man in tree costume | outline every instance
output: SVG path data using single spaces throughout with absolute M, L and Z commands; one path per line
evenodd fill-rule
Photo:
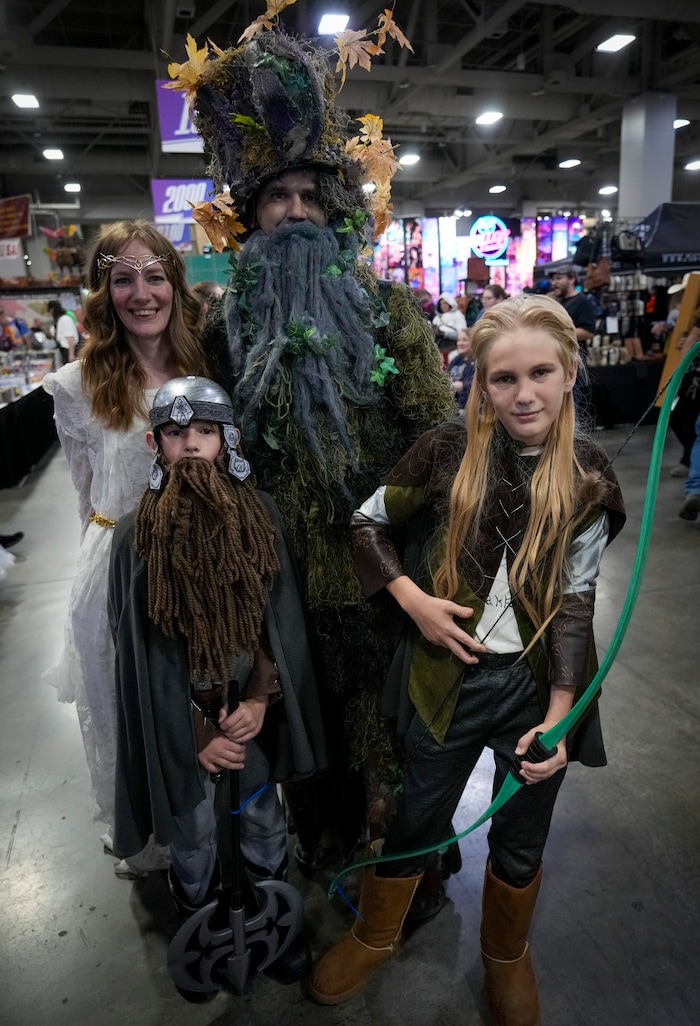
M 310 620 L 332 765 L 322 779 L 285 790 L 298 835 L 297 858 L 312 871 L 349 852 L 369 826 L 370 838 L 381 836 L 400 775 L 398 750 L 378 709 L 394 638 L 390 608 L 363 600 L 350 551 L 349 517 L 414 440 L 430 426 L 455 416 L 454 399 L 429 327 L 408 287 L 378 280 L 366 259 L 369 241 L 388 224 L 389 182 L 398 165 L 389 140 L 382 138 L 382 119 L 370 114 L 360 119 L 361 134 L 351 139 L 349 118 L 335 105 L 337 82 L 328 65 L 328 53 L 280 30 L 276 16 L 286 4 L 276 0 L 231 49 L 222 51 L 210 44 L 201 51 L 188 39 L 188 63 L 170 66 L 173 87 L 188 91 L 194 120 L 211 160 L 209 170 L 219 193 L 212 202 L 197 205 L 194 214 L 218 249 L 239 248 L 235 235 L 249 233 L 233 267 L 225 298 L 211 308 L 204 335 L 223 385 L 231 392 L 244 450 L 254 464 L 259 485 L 272 494 L 283 515 L 299 565 Z M 360 45 L 368 61 L 389 35 L 403 45 L 409 45 L 386 11 L 377 29 L 358 44 L 357 33 L 340 33 L 338 71 L 354 63 L 346 44 Z

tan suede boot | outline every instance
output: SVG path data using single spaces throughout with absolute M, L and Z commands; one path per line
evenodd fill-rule
M 487 863 L 483 896 L 481 931 L 481 944 L 494 1026 L 536 1026 L 539 1022 L 539 1004 L 536 985 L 530 957 L 527 935 L 538 895 L 542 873 L 542 865 L 533 880 L 524 888 L 514 888 L 495 877 Z
M 362 919 L 356 918 L 351 929 L 315 964 L 309 986 L 310 995 L 320 1004 L 331 1005 L 343 1002 L 358 992 L 373 969 L 393 956 L 400 948 L 403 922 L 422 874 L 401 878 L 384 878 L 376 876 L 374 867 L 365 870 L 362 881 L 359 909 Z

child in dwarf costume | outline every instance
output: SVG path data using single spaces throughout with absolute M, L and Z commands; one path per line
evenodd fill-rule
M 218 886 L 215 786 L 211 776 L 230 769 L 240 773 L 242 855 L 253 878 L 283 877 L 287 864 L 285 819 L 274 782 L 307 777 L 324 765 L 325 758 L 314 678 L 296 583 L 279 514 L 271 498 L 253 487 L 249 464 L 237 452 L 238 434 L 229 397 L 220 386 L 203 377 L 174 378 L 157 392 L 150 414 L 152 430 L 147 437 L 155 455 L 149 486 L 137 510 L 120 521 L 115 529 L 110 576 L 110 618 L 116 646 L 118 744 L 114 849 L 123 858 L 141 850 L 150 834 L 171 850 L 170 888 L 181 919 L 209 902 Z M 309 965 L 305 953 L 291 973 L 298 978 Z M 233 713 L 227 711 L 232 688 L 240 702 Z

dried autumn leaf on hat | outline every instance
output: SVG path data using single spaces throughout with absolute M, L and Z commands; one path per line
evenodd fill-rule
M 370 198 L 370 205 L 374 218 L 374 225 L 373 236 L 375 240 L 385 232 L 392 220 L 391 214 L 393 207 L 391 200 L 391 189 L 389 181 L 385 181 L 377 184 L 374 192 Z
M 209 45 L 221 55 L 220 49 L 212 44 L 206 44 L 201 49 L 197 49 L 197 44 L 192 35 L 188 33 L 186 40 L 186 52 L 188 56 L 188 60 L 182 64 L 172 63 L 168 65 L 168 74 L 175 81 L 165 84 L 163 88 L 186 92 L 188 101 L 193 99 L 197 91 L 205 80 L 205 68 L 209 55 Z
M 192 208 L 194 220 L 201 226 L 217 252 L 222 252 L 225 247 L 237 250 L 242 248 L 235 236 L 245 233 L 246 227 L 240 221 L 232 199 L 227 193 L 221 193 L 216 195 L 212 201 L 202 201 L 195 204 L 188 202 Z
M 273 30 L 273 19 L 277 19 L 282 10 L 296 3 L 296 0 L 268 0 L 268 5 L 266 11 L 255 19 L 241 35 L 238 40 L 239 44 L 245 41 L 250 41 L 264 29 Z
M 376 182 L 389 181 L 399 168 L 399 163 L 394 153 L 390 139 L 380 139 L 364 147 L 365 151 L 363 162 L 370 178 Z
M 409 41 L 399 28 L 393 18 L 393 9 L 385 9 L 382 15 L 379 16 L 378 21 L 379 31 L 377 43 L 378 46 L 383 46 L 386 39 L 387 35 L 396 40 L 402 48 L 408 48 L 411 52 L 415 52 Z
M 372 114 L 368 114 L 356 119 L 362 126 L 360 137 L 355 137 L 346 143 L 346 152 L 353 158 L 361 161 L 369 178 L 377 184 L 389 181 L 398 169 L 399 163 L 394 153 L 390 139 L 382 139 L 383 121 L 381 117 Z
M 379 116 L 368 113 L 367 115 L 355 119 L 363 126 L 361 130 L 362 142 L 366 145 L 382 139 L 383 127 L 383 119 Z
M 358 64 L 366 70 L 371 72 L 371 56 L 384 51 L 377 50 L 375 45 L 368 39 L 366 30 L 345 30 L 333 38 L 338 47 L 339 58 L 335 70 L 342 72 L 341 82 L 338 92 L 342 89 L 346 79 L 347 70 Z

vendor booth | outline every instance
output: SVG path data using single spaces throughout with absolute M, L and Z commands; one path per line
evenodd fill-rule
M 29 333 L 15 349 L 0 352 L 0 488 L 15 487 L 58 440 L 53 417 L 53 399 L 40 387 L 44 375 L 61 365 L 54 341 L 47 338 L 51 328 L 51 318 L 48 312 L 48 301 L 58 299 L 66 309 L 76 309 L 81 299 L 78 287 L 65 288 L 45 286 L 15 288 L 0 279 L 0 304 L 5 316 L 29 328 Z M 35 336 L 32 330 L 35 326 L 43 329 Z M 45 340 L 42 344 L 36 340 L 43 336 Z
M 658 276 L 681 275 L 686 271 L 700 269 L 700 203 L 665 203 L 660 205 L 634 228 L 643 243 L 643 268 L 646 274 Z

